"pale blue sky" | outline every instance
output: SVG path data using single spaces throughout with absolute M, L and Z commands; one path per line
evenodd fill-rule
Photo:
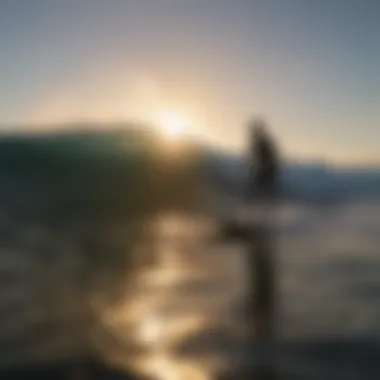
M 234 150 L 243 146 L 244 124 L 250 115 L 258 113 L 266 116 L 274 132 L 282 142 L 286 154 L 298 157 L 325 157 L 331 160 L 350 162 L 380 160 L 378 145 L 380 141 L 380 75 L 380 2 L 372 0 L 77 0 L 0 0 L 0 121 L 2 125 L 24 125 L 75 120 L 106 120 L 150 117 L 157 110 L 172 110 L 186 115 L 195 133 Z

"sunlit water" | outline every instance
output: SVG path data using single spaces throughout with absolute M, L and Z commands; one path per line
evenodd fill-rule
M 243 311 L 247 270 L 242 246 L 222 243 L 213 237 L 213 225 L 209 220 L 178 216 L 164 216 L 137 224 L 120 220 L 106 223 L 77 221 L 69 226 L 52 227 L 47 224 L 15 220 L 5 213 L 1 220 L 2 251 L 1 256 L 1 365 L 10 365 L 24 362 L 94 354 L 119 367 L 145 373 L 164 380 L 209 379 L 229 368 L 246 365 L 253 360 L 254 352 L 248 350 L 242 337 L 245 321 Z M 278 317 L 279 339 L 286 345 L 279 355 L 278 364 L 283 370 L 321 378 L 378 378 L 379 371 L 369 359 L 377 355 L 380 326 L 380 256 L 378 250 L 380 239 L 380 203 L 354 204 L 324 209 L 287 205 L 280 205 L 277 213 L 276 256 L 279 291 Z

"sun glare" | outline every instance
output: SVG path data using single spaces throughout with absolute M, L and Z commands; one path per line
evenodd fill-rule
M 187 131 L 189 122 L 187 118 L 183 115 L 177 113 L 168 112 L 160 114 L 157 118 L 157 123 L 160 130 L 166 137 L 175 139 L 183 136 Z

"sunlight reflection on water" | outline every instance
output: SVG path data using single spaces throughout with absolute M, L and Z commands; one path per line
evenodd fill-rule
M 145 375 L 154 375 L 160 379 L 178 380 L 187 379 L 208 379 L 212 370 L 211 362 L 218 360 L 217 347 L 202 358 L 194 358 L 178 353 L 176 348 L 189 338 L 195 337 L 212 326 L 224 325 L 224 329 L 231 321 L 226 320 L 226 305 L 241 293 L 244 286 L 241 278 L 234 276 L 223 261 L 223 257 L 229 254 L 222 250 L 205 253 L 205 247 L 202 247 L 202 238 L 199 234 L 201 230 L 189 227 L 187 219 L 159 219 L 157 233 L 153 235 L 156 259 L 153 266 L 145 268 L 136 279 L 136 292 L 131 299 L 125 299 L 125 305 L 120 305 L 111 312 L 112 328 L 118 335 L 124 328 L 131 331 L 124 336 L 143 348 L 141 355 L 134 356 L 132 365 Z M 193 242 L 191 248 L 192 253 L 190 257 L 184 253 L 189 246 L 187 237 L 190 233 Z M 223 284 L 229 288 L 225 293 L 222 286 L 212 286 L 213 283 Z M 210 255 L 214 256 L 213 266 L 209 266 Z M 232 260 L 239 261 L 239 257 L 234 252 Z M 198 244 L 194 244 L 194 238 L 198 233 Z M 176 239 L 166 239 L 174 235 Z

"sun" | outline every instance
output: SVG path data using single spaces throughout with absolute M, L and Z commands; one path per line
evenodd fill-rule
M 172 139 L 180 138 L 184 136 L 188 130 L 189 122 L 188 118 L 184 115 L 179 113 L 173 112 L 162 112 L 157 117 L 157 124 L 159 129 L 165 137 Z

